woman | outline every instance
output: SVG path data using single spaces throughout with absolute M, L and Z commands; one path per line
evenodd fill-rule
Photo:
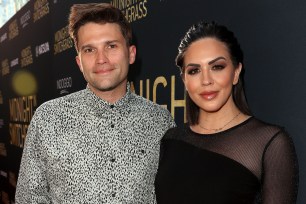
M 292 140 L 282 128 L 265 123 L 252 116 L 245 99 L 242 76 L 243 68 L 243 54 L 238 42 L 233 33 L 224 26 L 213 23 L 200 22 L 189 29 L 180 44 L 176 64 L 180 68 L 183 81 L 186 89 L 187 123 L 181 128 L 171 128 L 162 139 L 160 163 L 155 183 L 156 189 L 157 203 L 162 204 L 190 204 L 194 203 L 213 204 L 237 204 L 241 203 L 290 204 L 296 202 L 298 183 L 298 171 L 296 155 Z

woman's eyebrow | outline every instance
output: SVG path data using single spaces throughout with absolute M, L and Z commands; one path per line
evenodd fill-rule
M 221 59 L 226 60 L 226 58 L 221 56 L 219 57 L 218 57 L 208 62 L 209 66 L 210 65 L 217 61 Z

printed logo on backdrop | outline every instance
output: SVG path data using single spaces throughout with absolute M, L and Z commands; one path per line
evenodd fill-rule
M 56 31 L 55 35 L 54 50 L 54 55 L 58 54 L 73 47 L 74 44 L 72 38 L 71 39 L 69 33 L 68 29 L 68 25 L 64 27 L 57 31 Z
M 30 17 L 31 19 L 31 13 L 29 9 L 26 13 L 25 11 L 25 13 L 20 19 L 20 24 L 22 28 L 25 28 L 29 23 Z
M 5 33 L 1 35 L 0 39 L 0 43 L 3 43 L 7 38 L 7 32 L 5 32 Z
M 1 66 L 2 70 L 1 68 L 2 72 L 1 70 L 2 76 L 4 76 L 10 73 L 9 64 L 9 63 L 8 59 L 5 59 L 1 61 Z
M 37 107 L 37 100 L 36 95 L 32 95 L 28 96 L 25 96 L 14 98 L 9 99 L 9 110 L 10 118 L 9 116 L 10 121 L 9 125 L 10 143 L 11 144 L 21 148 L 24 146 L 24 143 L 29 124 L 33 116 L 35 108 Z
M 130 82 L 131 86 L 131 90 L 135 93 L 148 99 L 154 102 L 159 104 L 170 111 L 173 118 L 175 119 L 175 115 L 177 108 L 182 108 L 184 113 L 185 121 L 186 123 L 186 113 L 185 96 L 182 98 L 177 98 L 176 95 L 176 76 L 172 74 L 171 78 L 168 78 L 168 79 L 164 76 L 159 76 L 152 81 L 151 79 L 146 79 L 144 84 L 144 80 L 139 80 L 139 84 L 133 81 Z M 170 89 L 168 95 L 170 95 L 170 107 L 169 109 L 167 104 L 161 104 L 158 97 L 161 94 L 158 94 L 162 89 L 168 87 L 166 86 L 170 86 Z M 137 86 L 135 89 L 135 85 Z
M 113 0 L 109 3 L 111 4 L 115 7 L 120 9 L 124 14 L 126 18 L 130 23 L 135 21 L 140 20 L 146 17 L 147 17 L 148 13 L 147 5 L 147 0 Z
M 59 90 L 61 95 L 63 94 L 67 94 L 69 93 L 68 89 L 72 87 L 72 77 L 68 77 L 64 78 L 57 80 L 56 84 L 57 86 L 57 90 Z
M 34 6 L 33 21 L 34 22 L 35 22 L 39 20 L 48 14 L 49 14 L 50 10 L 49 9 L 49 5 L 48 0 L 35 0 Z
M 29 65 L 33 63 L 33 58 L 31 48 L 31 46 L 29 46 L 25 48 L 21 51 L 21 67 L 24 67 Z
M 11 40 L 17 36 L 19 35 L 19 31 L 17 21 L 15 18 L 9 25 L 9 40 Z
M 0 175 L 6 178 L 7 178 L 8 175 L 7 172 L 3 171 L 0 171 Z
M 13 67 L 18 65 L 19 63 L 19 58 L 14 58 L 16 59 L 11 60 L 10 65 L 11 68 L 13 68 Z
M 35 52 L 36 50 L 35 54 L 36 52 L 36 57 L 40 56 L 41 55 L 50 51 L 50 49 L 49 42 L 46 42 L 38 46 L 36 46 Z

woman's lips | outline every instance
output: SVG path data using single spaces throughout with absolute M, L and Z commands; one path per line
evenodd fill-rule
M 211 100 L 215 98 L 217 96 L 218 92 L 216 91 L 210 91 L 208 92 L 204 92 L 200 94 L 202 98 L 206 99 L 207 100 Z

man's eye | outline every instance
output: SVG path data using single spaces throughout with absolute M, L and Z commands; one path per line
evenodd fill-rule
M 84 51 L 85 53 L 89 53 L 93 52 L 93 49 L 91 48 L 88 48 L 84 49 Z
M 109 43 L 108 48 L 112 49 L 117 47 L 116 44 L 110 44 Z

